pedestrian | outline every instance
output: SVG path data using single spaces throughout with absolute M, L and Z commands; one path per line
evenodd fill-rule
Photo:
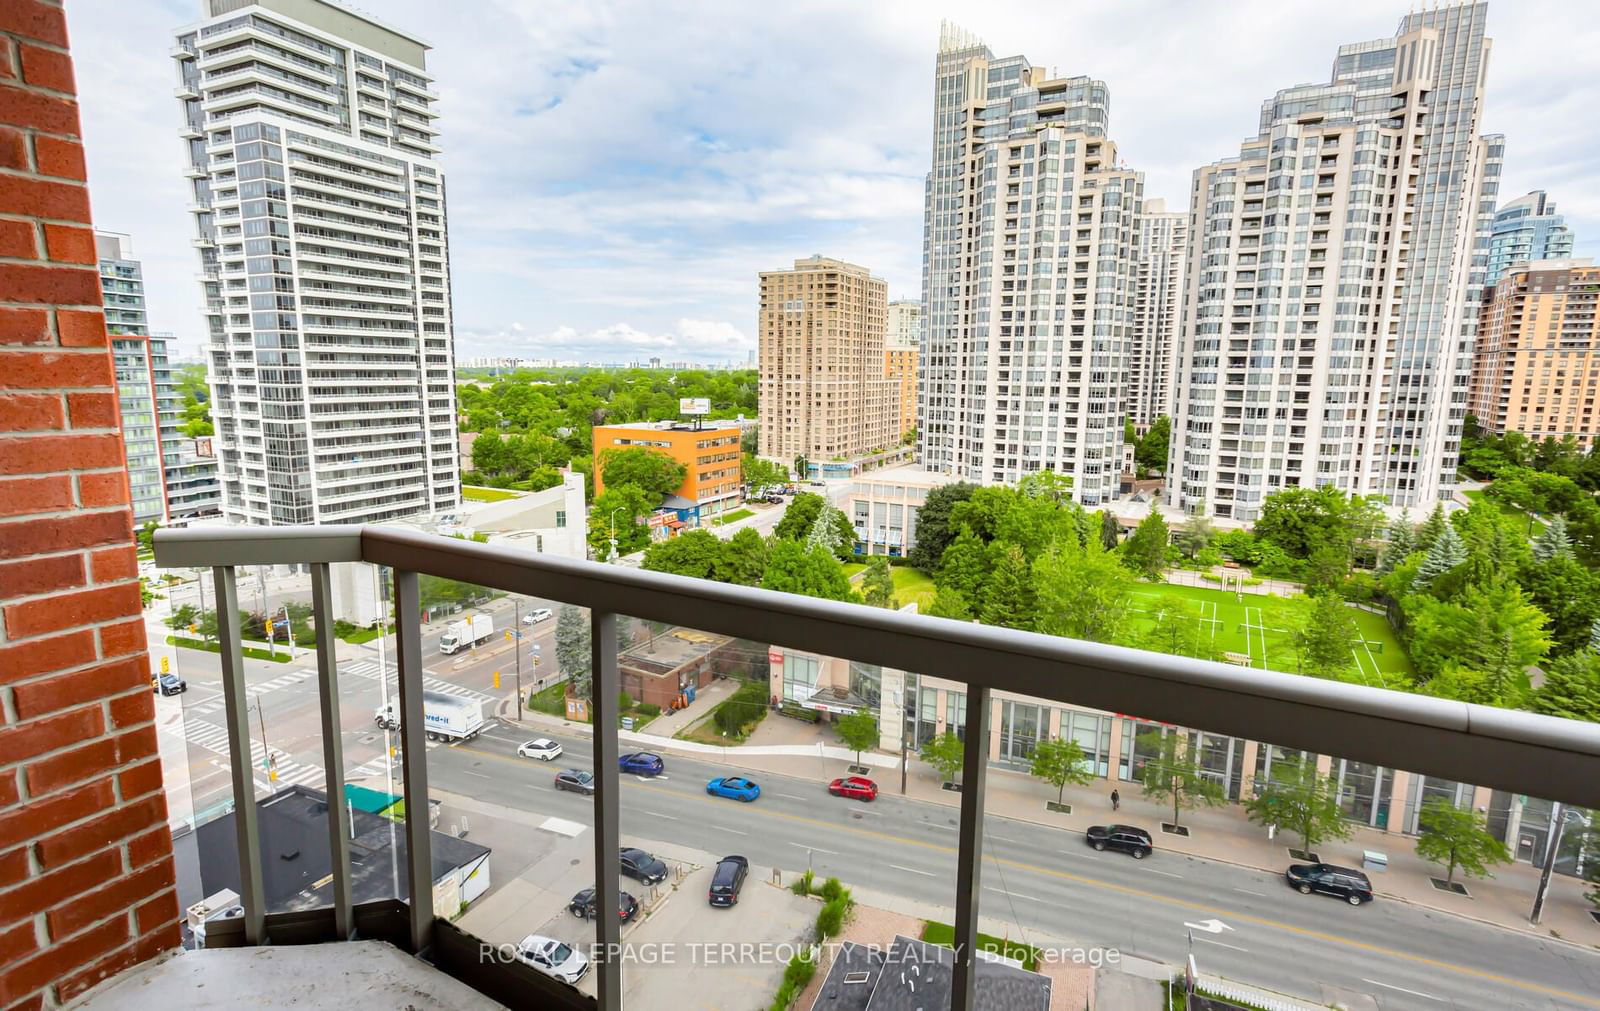
M 1110 797 L 1114 812 L 1120 809 L 1120 796 L 1118 790 L 1114 788 L 1111 792 Z

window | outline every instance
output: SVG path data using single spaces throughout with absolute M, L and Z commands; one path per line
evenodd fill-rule
M 783 655 L 784 699 L 803 702 L 810 698 L 815 690 L 818 675 L 819 661 L 814 657 L 800 656 L 786 651 Z
M 555 516 L 555 524 L 557 529 L 565 528 L 567 524 L 567 515 L 565 510 L 557 510 Z

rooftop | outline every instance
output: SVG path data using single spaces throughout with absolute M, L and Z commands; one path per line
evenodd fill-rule
M 954 963 L 954 950 L 900 935 L 885 950 L 851 943 L 843 944 L 818 993 L 812 1011 L 916 1011 L 949 1005 Z M 1045 1011 L 1050 1005 L 1051 980 L 1047 977 L 990 957 L 978 958 L 975 971 L 976 1011 Z
M 621 653 L 619 659 L 623 666 L 639 672 L 657 675 L 666 674 L 707 655 L 731 641 L 731 637 L 702 632 L 694 629 L 678 627 L 657 635 L 651 640 L 632 646 Z

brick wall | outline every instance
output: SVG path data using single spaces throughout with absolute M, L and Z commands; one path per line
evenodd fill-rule
M 101 305 L 72 65 L 62 7 L 44 0 L 0 0 L 0 717 L 0 1008 L 50 1006 L 68 1001 L 104 977 L 179 943 L 173 863 L 159 760 L 115 387 Z

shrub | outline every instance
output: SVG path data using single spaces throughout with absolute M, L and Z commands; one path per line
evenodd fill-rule
M 792 987 L 785 983 L 780 986 L 769 1007 L 769 1011 L 787 1011 L 796 996 Z
M 849 907 L 849 900 L 847 896 L 841 896 L 836 899 L 825 903 L 818 915 L 816 924 L 819 940 L 826 940 L 837 935 L 841 929 Z
M 795 954 L 786 966 L 784 972 L 783 985 L 790 988 L 797 995 L 801 992 L 814 976 L 816 969 L 816 962 L 809 952 Z
M 836 877 L 828 877 L 820 888 L 819 893 L 825 900 L 831 902 L 849 894 Z
M 661 715 L 661 710 L 659 706 L 649 703 L 641 703 L 635 707 L 635 711 L 641 716 L 655 717 Z
M 791 889 L 796 895 L 807 896 L 812 894 L 814 878 L 814 874 L 812 870 L 808 869 L 804 874 L 791 885 Z
M 633 707 L 633 698 L 625 691 L 620 691 L 618 698 L 618 712 L 625 712 Z

